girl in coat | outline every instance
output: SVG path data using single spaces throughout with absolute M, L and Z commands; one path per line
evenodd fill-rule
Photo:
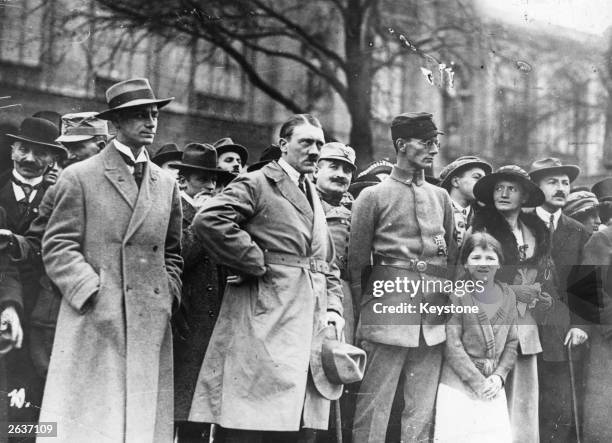
M 460 296 L 456 294 L 450 295 L 454 306 L 478 307 L 478 313 L 453 314 L 446 326 L 447 337 L 441 379 L 437 394 L 435 442 L 511 442 L 511 431 L 504 385 L 507 374 L 515 364 L 518 341 L 516 301 L 514 292 L 507 285 L 496 280 L 495 275 L 504 261 L 500 243 L 487 233 L 476 233 L 466 238 L 460 258 L 466 272 L 464 279 L 475 282 L 476 291 Z
M 518 346 L 517 361 L 507 381 L 508 404 L 514 443 L 539 443 L 539 389 L 537 369 L 537 356 L 542 350 L 536 319 L 545 315 L 552 305 L 555 288 L 555 270 L 550 255 L 550 239 L 547 227 L 534 212 L 523 211 L 523 208 L 531 208 L 541 205 L 545 199 L 543 193 L 530 179 L 527 173 L 517 165 L 502 166 L 494 173 L 479 179 L 474 188 L 475 198 L 485 205 L 476 212 L 471 228 L 473 232 L 486 231 L 499 241 L 504 251 L 505 263 L 496 278 L 510 286 L 516 295 L 518 316 Z

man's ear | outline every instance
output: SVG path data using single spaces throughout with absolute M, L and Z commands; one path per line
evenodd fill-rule
M 280 147 L 282 152 L 285 153 L 287 152 L 287 147 L 286 149 L 287 141 L 285 138 L 280 138 L 278 142 L 278 146 Z
M 395 142 L 398 153 L 399 152 L 405 153 L 406 151 L 406 140 L 402 138 L 398 138 Z
M 458 178 L 456 175 L 452 177 L 451 180 L 450 185 L 451 183 L 451 187 L 456 188 L 460 187 L 458 185 L 459 176 Z

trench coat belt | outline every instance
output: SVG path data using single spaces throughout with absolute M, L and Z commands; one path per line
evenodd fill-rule
M 393 266 L 415 272 L 423 273 L 442 278 L 448 278 L 448 270 L 446 267 L 437 265 L 430 264 L 423 260 L 415 259 L 403 260 L 405 259 L 398 259 L 375 254 L 374 257 L 374 265 Z
M 292 254 L 264 251 L 264 260 L 266 264 L 274 264 L 297 267 L 309 270 L 312 272 L 316 272 L 326 274 L 330 274 L 330 265 L 324 260 L 311 257 L 306 257 Z

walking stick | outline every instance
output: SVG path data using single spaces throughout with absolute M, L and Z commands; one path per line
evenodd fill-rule
M 576 434 L 576 439 L 577 443 L 581 443 L 580 432 L 580 428 L 577 399 L 575 378 L 574 369 L 572 358 L 572 343 L 570 342 L 567 347 L 568 360 L 570 375 L 570 380 L 572 396 L 572 405 L 574 421 L 575 428 Z
M 342 424 L 341 415 L 340 400 L 338 399 L 333 401 L 335 411 L 336 433 L 336 437 L 337 443 L 342 443 L 343 439 L 342 434 Z

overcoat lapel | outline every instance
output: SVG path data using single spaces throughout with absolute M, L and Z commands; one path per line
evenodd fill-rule
M 138 188 L 127 166 L 114 146 L 114 143 L 110 143 L 101 153 L 104 157 L 105 175 L 118 192 L 133 210 L 138 196 Z
M 4 184 L 0 190 L 0 203 L 4 208 L 7 214 L 8 225 L 12 230 L 16 230 L 16 229 L 19 224 L 19 211 L 17 201 L 16 201 L 11 182 L 10 180 Z
M 324 210 L 321 202 L 319 198 L 314 185 L 307 180 L 313 200 L 314 213 L 312 237 L 311 248 L 311 252 L 313 256 L 320 257 L 323 259 L 327 259 L 329 252 L 329 246 L 330 244 L 328 230 Z
M 281 194 L 295 206 L 298 210 L 312 219 L 313 213 L 307 198 L 294 183 L 292 183 L 289 177 L 276 162 L 274 162 L 263 168 L 264 174 L 269 178 L 275 182 Z
M 145 168 L 140 188 L 133 213 L 124 239 L 126 241 L 130 238 L 143 223 L 151 207 L 151 195 L 155 193 L 155 188 L 159 179 L 158 172 L 151 169 L 152 162 L 148 161 Z

